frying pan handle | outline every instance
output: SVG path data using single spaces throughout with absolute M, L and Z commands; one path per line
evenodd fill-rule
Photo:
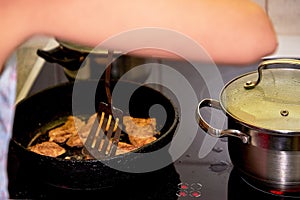
M 204 120 L 200 112 L 201 108 L 206 107 L 210 107 L 215 109 L 222 110 L 221 106 L 219 102 L 219 101 L 212 99 L 203 99 L 198 105 L 198 107 L 196 111 L 196 119 L 200 127 L 211 136 L 221 138 L 219 137 L 232 136 L 237 137 L 241 139 L 243 143 L 248 143 L 250 137 L 246 134 L 238 130 L 230 129 L 223 130 L 219 129 L 213 127 Z
M 67 49 L 61 46 L 59 46 L 55 48 L 47 51 L 39 49 L 37 51 L 37 55 L 41 57 L 47 61 L 51 63 L 57 63 L 69 70 L 74 71 L 79 69 L 85 59 L 87 55 L 87 54 L 82 53 L 80 52 L 76 52 L 72 50 Z
M 260 63 L 258 67 L 258 79 L 255 81 L 248 81 L 244 84 L 244 88 L 247 89 L 252 89 L 257 86 L 260 82 L 262 78 L 262 70 L 266 68 L 270 65 L 281 64 L 285 64 L 289 65 L 289 69 L 292 66 L 299 69 L 300 67 L 300 61 L 299 59 L 285 58 L 280 58 L 276 59 L 272 59 L 266 60 Z M 281 66 L 285 68 L 287 66 Z

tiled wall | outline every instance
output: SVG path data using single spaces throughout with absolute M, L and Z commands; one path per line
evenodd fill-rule
M 274 25 L 274 27 L 276 31 L 279 35 L 300 35 L 300 0 L 252 0 L 257 3 L 264 8 L 270 17 Z

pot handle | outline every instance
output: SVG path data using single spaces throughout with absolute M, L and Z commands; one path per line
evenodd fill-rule
M 277 59 L 272 59 L 266 60 L 260 63 L 258 67 L 258 79 L 255 81 L 248 81 L 244 84 L 244 88 L 247 89 L 252 89 L 257 86 L 260 82 L 262 78 L 262 70 L 266 68 L 267 68 L 268 65 L 279 64 L 288 64 L 292 66 L 298 66 L 295 68 L 299 68 L 300 66 L 300 61 L 299 59 L 285 58 L 279 58 Z
M 219 102 L 219 101 L 212 99 L 203 99 L 198 105 L 196 112 L 196 119 L 200 127 L 206 132 L 210 135 L 214 137 L 219 137 L 217 138 L 228 136 L 233 136 L 241 139 L 243 143 L 248 143 L 250 138 L 249 135 L 246 134 L 238 130 L 232 129 L 228 129 L 224 130 L 218 129 L 213 127 L 204 120 L 200 113 L 200 109 L 204 107 L 210 107 L 215 109 L 222 110 L 221 106 Z

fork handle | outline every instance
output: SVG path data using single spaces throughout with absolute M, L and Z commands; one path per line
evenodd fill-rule
M 108 50 L 108 67 L 106 68 L 105 75 L 105 87 L 107 98 L 108 105 L 111 106 L 112 104 L 112 99 L 111 95 L 110 86 L 111 78 L 110 80 L 111 72 L 113 57 L 113 52 L 112 50 Z

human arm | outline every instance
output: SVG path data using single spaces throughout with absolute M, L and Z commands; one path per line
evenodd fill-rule
M 27 0 L 2 0 L 0 10 L 0 24 L 4 28 L 1 34 L 0 40 L 0 47 L 2 51 L 0 55 L 0 67 L 9 54 L 19 45 L 31 36 L 38 34 L 49 35 L 58 38 L 88 45 L 97 45 L 110 37 L 122 32 L 138 28 L 149 27 L 159 27 L 177 31 L 191 38 L 204 48 L 215 62 L 220 63 L 224 63 L 243 64 L 253 62 L 271 53 L 276 49 L 277 43 L 275 32 L 269 19 L 262 9 L 251 1 L 245 0 L 137 0 L 128 1 L 114 0 L 109 1 L 101 0 L 91 0 L 87 1 L 79 0 L 66 0 L 62 1 L 56 0 L 49 1 Z M 153 56 L 170 56 L 160 51 L 143 51 L 135 53 L 139 54 Z M 107 48 L 122 50 L 126 49 L 126 43 L 120 43 Z M 190 51 L 191 59 L 197 59 L 197 55 Z

